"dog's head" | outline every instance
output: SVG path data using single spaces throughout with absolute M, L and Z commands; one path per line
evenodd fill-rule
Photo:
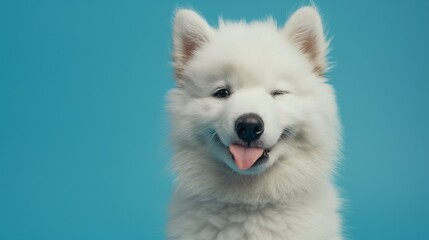
M 281 182 L 282 186 L 288 189 L 307 188 L 305 184 L 322 176 L 328 176 L 332 169 L 337 148 L 339 126 L 334 94 L 331 86 L 327 84 L 323 74 L 327 71 L 326 55 L 328 44 L 324 36 L 320 16 L 314 7 L 304 7 L 295 12 L 283 27 L 279 29 L 272 19 L 248 23 L 242 22 L 220 22 L 218 28 L 212 28 L 202 17 L 190 10 L 180 10 L 176 13 L 174 25 L 174 64 L 177 87 L 169 93 L 169 108 L 172 120 L 173 134 L 176 150 L 174 165 L 180 181 L 200 181 L 196 183 L 185 182 L 187 188 L 197 188 L 208 183 L 214 189 L 214 182 L 226 183 L 229 176 L 240 176 L 240 182 L 247 178 L 254 179 L 271 173 L 271 178 Z

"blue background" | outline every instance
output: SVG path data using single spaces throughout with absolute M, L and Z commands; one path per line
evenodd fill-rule
M 217 15 L 232 19 L 254 19 L 272 15 L 282 24 L 292 11 L 306 2 L 300 1 L 163 1 L 0 1 L 0 239 L 164 239 L 167 207 L 172 188 L 172 178 L 167 168 L 169 156 L 167 133 L 167 118 L 163 105 L 166 91 L 174 85 L 170 63 L 172 13 L 177 6 L 191 6 L 203 13 L 211 24 L 217 24 Z M 429 213 L 429 25 L 429 1 L 319 1 L 318 5 L 327 23 L 328 34 L 333 37 L 331 59 L 336 65 L 329 75 L 337 91 L 345 133 L 344 155 L 339 172 L 338 182 L 346 202 L 344 213 L 346 235 L 353 239 L 429 239 L 428 219 Z

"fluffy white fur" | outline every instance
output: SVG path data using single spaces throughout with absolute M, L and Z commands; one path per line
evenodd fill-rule
M 327 68 L 326 55 L 328 44 L 325 39 L 320 17 L 315 7 L 304 7 L 295 12 L 281 29 L 273 19 L 248 23 L 242 22 L 220 22 L 217 29 L 210 27 L 202 17 L 190 10 L 177 10 L 174 25 L 174 63 L 177 85 L 168 95 L 174 150 L 172 166 L 176 176 L 176 190 L 172 201 L 168 233 L 168 239 L 225 239 L 229 240 L 242 239 L 336 240 L 341 239 L 341 225 L 338 210 L 340 202 L 332 181 L 340 140 L 340 128 L 334 91 L 323 76 Z M 244 170 L 237 169 L 228 149 L 229 145 L 239 140 L 234 129 L 234 121 L 245 113 L 255 113 L 262 117 L 265 124 L 265 130 L 259 141 L 265 148 L 272 148 L 266 163 Z M 220 88 L 228 88 L 232 94 L 227 98 L 221 99 L 212 96 Z M 284 93 L 272 96 L 273 91 L 281 91 Z

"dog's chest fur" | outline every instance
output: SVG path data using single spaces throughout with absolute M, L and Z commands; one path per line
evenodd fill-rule
M 172 205 L 171 226 L 168 233 L 170 239 L 198 239 L 205 240 L 218 239 L 241 240 L 258 240 L 262 239 L 267 240 L 312 240 L 316 239 L 321 240 L 334 240 L 341 239 L 338 231 L 339 227 L 339 219 L 335 213 L 336 206 L 334 196 L 324 196 L 325 199 L 302 200 L 289 204 L 280 203 L 276 204 L 271 203 L 259 206 L 255 206 L 238 204 L 228 204 L 209 201 L 204 202 L 193 199 L 187 199 L 180 196 L 180 194 L 176 194 Z

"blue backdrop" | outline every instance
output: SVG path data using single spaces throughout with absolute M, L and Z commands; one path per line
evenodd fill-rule
M 293 10 L 305 3 L 300 1 L 165 1 L 0 1 L 0 239 L 164 239 L 167 207 L 172 187 L 172 178 L 166 167 L 168 162 L 167 118 L 163 107 L 165 92 L 174 85 L 170 63 L 172 13 L 177 6 L 191 6 L 205 15 L 210 23 L 216 24 L 218 15 L 232 19 L 254 19 L 272 15 L 282 24 Z M 345 142 L 338 182 L 346 202 L 344 214 L 346 232 L 350 239 L 414 239 L 429 239 L 428 219 L 429 211 L 429 29 L 429 1 L 319 1 L 318 5 L 324 16 L 332 42 L 331 61 L 337 64 L 329 75 L 337 91 L 345 133 Z

